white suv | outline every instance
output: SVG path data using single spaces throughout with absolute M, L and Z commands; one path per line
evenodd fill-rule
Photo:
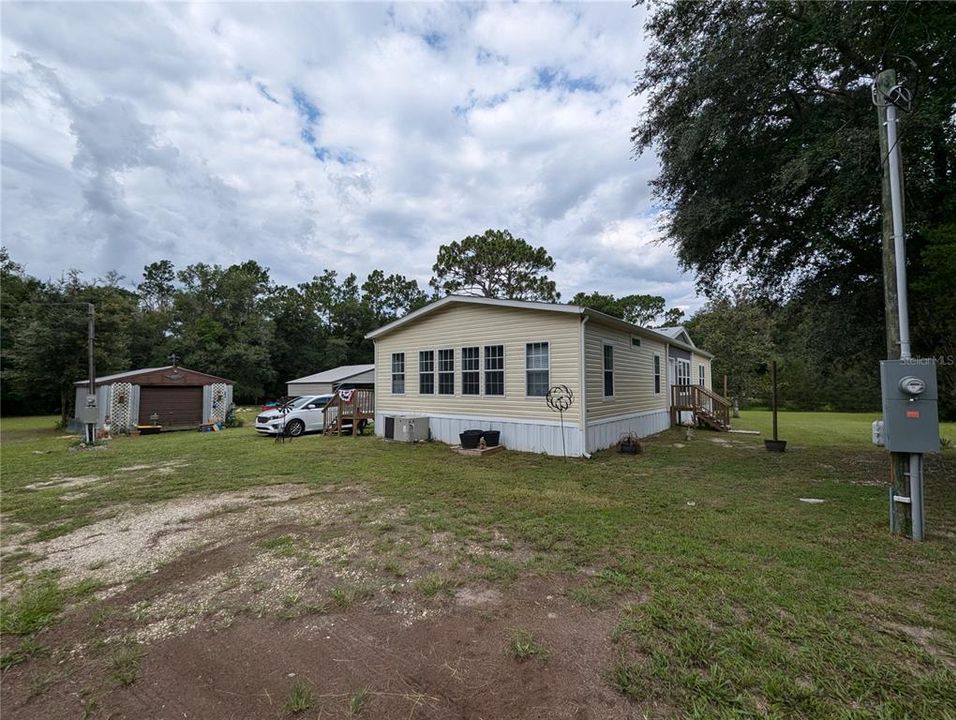
M 329 395 L 309 395 L 295 398 L 291 403 L 292 408 L 285 416 L 283 425 L 282 413 L 276 409 L 265 411 L 257 415 L 255 428 L 258 433 L 265 435 L 277 435 L 286 427 L 288 435 L 296 437 L 311 431 L 322 431 L 324 427 L 323 409 L 333 396 Z

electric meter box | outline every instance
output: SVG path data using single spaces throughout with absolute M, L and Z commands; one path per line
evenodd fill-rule
M 95 404 L 93 406 L 79 407 L 76 409 L 75 416 L 78 421 L 83 424 L 96 424 L 98 420 L 98 410 Z
M 938 393 L 935 361 L 931 359 L 881 360 L 881 376 L 883 411 L 883 438 L 885 446 L 892 452 L 913 453 L 939 452 Z

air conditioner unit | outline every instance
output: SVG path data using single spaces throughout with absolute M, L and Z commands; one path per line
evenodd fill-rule
M 403 442 L 413 442 L 429 439 L 429 417 L 395 416 L 387 416 L 386 421 L 386 427 L 385 438 Z

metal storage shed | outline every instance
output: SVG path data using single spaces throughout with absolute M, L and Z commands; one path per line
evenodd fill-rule
M 374 389 L 374 364 L 361 364 L 341 366 L 287 382 L 287 392 L 289 396 L 314 395 L 330 394 L 342 386 Z
M 129 431 L 138 424 L 151 424 L 154 414 L 164 429 L 193 429 L 213 418 L 222 421 L 232 403 L 234 381 L 177 366 L 169 366 L 134 370 L 96 378 L 97 427 L 102 427 L 109 415 L 112 433 Z M 76 408 L 85 407 L 89 388 L 89 380 L 75 382 Z

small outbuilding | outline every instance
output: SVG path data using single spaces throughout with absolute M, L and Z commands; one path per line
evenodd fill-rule
M 322 395 L 331 394 L 339 389 L 374 389 L 375 385 L 374 370 L 374 364 L 358 364 L 341 366 L 287 382 L 287 394 L 291 396 L 314 395 Z
M 134 370 L 96 378 L 97 427 L 102 427 L 109 416 L 111 432 L 128 432 L 138 425 L 160 424 L 164 430 L 181 429 L 195 429 L 212 418 L 223 422 L 232 403 L 234 381 L 197 371 L 172 365 L 163 367 Z M 76 408 L 86 407 L 89 390 L 89 380 L 75 382 Z

